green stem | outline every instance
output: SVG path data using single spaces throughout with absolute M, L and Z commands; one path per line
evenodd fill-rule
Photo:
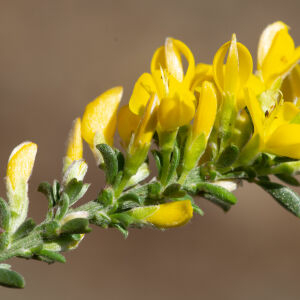
M 167 180 L 169 172 L 170 160 L 171 155 L 172 151 L 168 150 L 164 151 L 162 153 L 163 166 L 162 168 L 161 179 L 160 177 L 161 183 L 165 186 L 167 184 Z

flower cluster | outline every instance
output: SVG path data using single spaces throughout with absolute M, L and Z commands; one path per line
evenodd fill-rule
M 27 217 L 28 204 L 27 187 L 38 146 L 28 141 L 14 148 L 8 163 L 6 182 L 8 202 L 0 198 L 0 262 L 14 256 L 37 259 L 49 262 L 65 262 L 61 252 L 74 249 L 90 230 L 89 223 L 105 228 L 117 228 L 127 237 L 129 227 L 145 227 L 168 228 L 184 225 L 193 217 L 193 213 L 204 214 L 192 196 L 199 195 L 227 211 L 238 201 L 232 193 L 242 180 L 258 184 L 286 209 L 300 218 L 300 196 L 287 186 L 271 181 L 273 174 L 284 183 L 297 186 L 300 184 L 294 176 L 300 172 L 300 47 L 295 47 L 287 25 L 282 22 L 274 22 L 264 30 L 259 40 L 257 60 L 257 71 L 253 72 L 253 61 L 249 50 L 237 40 L 236 35 L 218 49 L 211 64 L 197 63 L 191 51 L 182 41 L 167 37 L 164 45 L 158 48 L 152 57 L 150 71 L 141 75 L 136 82 L 128 103 L 119 108 L 123 92 L 122 87 L 115 87 L 103 93 L 86 106 L 83 116 L 74 121 L 69 137 L 67 151 L 63 163 L 63 177 L 60 185 L 56 179 L 52 185 L 46 182 L 40 184 L 39 189 L 48 199 L 49 205 L 45 221 L 38 225 Z M 106 173 L 106 186 L 99 191 L 96 199 L 75 208 L 72 206 L 83 197 L 89 186 L 83 180 L 87 170 L 87 165 L 83 158 L 83 139 L 87 142 L 95 157 L 97 165 Z M 23 287 L 25 282 L 22 276 L 11 270 L 9 265 L 0 264 L 0 285 Z M 150 177 L 149 162 L 152 156 L 156 165 L 155 176 Z M 122 149 L 116 147 L 114 141 L 120 142 Z

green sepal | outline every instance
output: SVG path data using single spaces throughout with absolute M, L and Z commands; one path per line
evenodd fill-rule
M 215 184 L 210 183 L 206 182 L 202 182 L 197 184 L 196 189 L 197 192 L 201 192 L 209 194 L 215 198 L 216 198 L 221 201 L 227 203 L 231 205 L 235 204 L 237 201 L 237 200 L 234 194 L 233 194 L 226 189 L 222 187 Z
M 0 265 L 0 285 L 11 288 L 24 288 L 25 284 L 25 280 L 24 280 L 23 276 L 16 272 L 11 270 L 6 266 L 7 267 L 3 267 L 3 265 Z
M 15 240 L 20 239 L 26 236 L 36 227 L 36 223 L 33 221 L 34 220 L 30 218 L 28 219 L 22 223 L 15 233 L 13 234 L 12 239 Z
M 154 159 L 158 172 L 158 178 L 160 178 L 162 169 L 162 156 L 160 152 L 156 150 L 151 150 L 152 156 L 153 154 Z
M 55 203 L 52 192 L 52 186 L 47 182 L 44 182 L 40 183 L 37 190 L 43 194 L 45 195 L 48 200 L 49 204 L 49 208 L 52 208 L 55 204 Z
M 217 167 L 220 168 L 224 168 L 229 167 L 237 160 L 239 153 L 239 149 L 237 146 L 233 145 L 229 145 L 229 146 L 225 148 L 223 152 L 221 154 L 216 164 Z
M 1 228 L 6 231 L 7 230 L 9 229 L 10 220 L 11 214 L 8 203 L 2 198 L 0 196 L 0 228 Z
M 105 207 L 106 207 L 112 204 L 114 199 L 113 190 L 109 188 L 102 190 L 99 194 L 97 198 L 97 202 L 101 204 Z
M 257 181 L 256 183 L 260 186 L 274 198 L 279 204 L 298 217 L 300 217 L 300 198 L 299 194 L 298 194 L 289 188 L 280 184 L 268 181 Z
M 131 192 L 130 192 L 123 194 L 118 200 L 119 204 L 120 203 L 127 201 L 133 201 L 137 203 L 142 205 L 143 203 L 143 202 L 139 196 L 135 193 Z
M 105 164 L 106 179 L 107 183 L 112 185 L 114 182 L 118 172 L 118 160 L 117 155 L 115 152 L 109 145 L 105 144 L 98 144 L 96 147 L 101 153 L 103 157 Z
M 298 180 L 294 177 L 292 175 L 286 174 L 276 174 L 275 176 L 281 180 L 282 181 L 290 185 L 296 186 L 300 186 L 300 184 Z
M 52 262 L 56 262 L 65 263 L 66 261 L 65 257 L 59 253 L 57 252 L 52 251 L 44 249 L 41 249 L 41 250 L 34 252 L 33 253 L 39 256 L 41 256 L 47 259 Z
M 76 177 L 75 179 L 74 177 L 67 185 L 64 190 L 64 192 L 68 195 L 69 199 L 69 206 L 71 206 L 76 203 L 76 202 L 82 198 L 88 189 L 90 185 L 91 184 L 85 184 L 81 181 L 77 181 Z
M 163 195 L 167 197 L 176 198 L 180 198 L 185 196 L 186 195 L 186 191 L 182 189 L 182 187 L 181 185 L 177 183 L 172 183 L 174 184 L 171 184 L 164 190 Z
M 89 223 L 88 219 L 84 218 L 76 218 L 74 219 L 73 219 L 64 224 L 61 228 L 61 233 L 68 234 L 73 234 L 80 233 L 78 234 L 85 233 L 89 233 L 91 230 L 90 226 L 89 228 Z
M 62 220 L 67 213 L 69 208 L 69 205 L 70 201 L 68 195 L 66 193 L 62 193 L 59 204 L 59 206 L 56 213 L 55 220 L 59 221 Z

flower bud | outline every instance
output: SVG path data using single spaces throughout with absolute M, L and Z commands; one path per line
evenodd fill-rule
M 63 172 L 65 172 L 67 169 L 72 163 L 74 161 L 82 159 L 83 147 L 82 139 L 81 134 L 81 122 L 80 118 L 76 118 L 78 119 L 74 120 L 72 128 L 70 132 L 67 147 L 67 151 L 64 160 Z
M 81 126 L 82 134 L 83 139 L 88 143 L 94 154 L 96 158 L 98 163 L 103 159 L 99 155 L 99 151 L 95 148 L 96 144 L 105 143 L 109 145 L 113 145 L 113 139 L 116 127 L 117 114 L 117 110 L 123 93 L 123 87 L 115 87 L 105 92 L 98 97 L 87 105 L 84 114 L 82 118 L 82 122 Z
M 14 148 L 14 149 L 9 158 L 7 169 L 7 175 L 6 179 L 7 193 L 9 202 L 9 206 L 12 213 L 12 217 L 10 225 L 10 231 L 13 233 L 26 218 L 27 214 L 29 201 L 27 193 L 28 189 L 28 181 L 30 177 L 34 163 L 37 151 L 37 145 L 31 142 L 25 142 Z

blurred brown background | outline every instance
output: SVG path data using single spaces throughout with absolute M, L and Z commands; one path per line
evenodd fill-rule
M 0 173 L 5 176 L 7 159 L 14 146 L 25 140 L 31 140 L 39 144 L 38 156 L 30 184 L 30 215 L 38 221 L 42 220 L 46 210 L 46 200 L 35 191 L 40 181 L 60 178 L 62 157 L 64 153 L 66 139 L 72 120 L 81 115 L 86 104 L 105 90 L 117 85 L 123 85 L 125 89 L 124 101 L 128 101 L 134 82 L 141 73 L 148 70 L 153 51 L 164 42 L 164 37 L 171 36 L 183 40 L 193 51 L 197 61 L 210 63 L 217 48 L 236 32 L 239 40 L 247 45 L 255 56 L 260 31 L 268 24 L 279 19 L 289 24 L 296 44 L 300 45 L 300 0 L 246 1 L 231 0 L 223 1 L 200 1 L 194 0 L 112 1 L 5 1 L 0 2 L 0 129 L 1 142 L 0 153 Z M 96 227 L 76 251 L 67 254 L 67 264 L 48 265 L 34 261 L 12 260 L 13 267 L 24 275 L 27 281 L 26 289 L 21 291 L 0 288 L 0 300 L 88 299 L 219 299 L 299 299 L 300 259 L 300 221 L 288 213 L 257 187 L 246 185 L 236 193 L 240 202 L 226 215 L 216 207 L 199 199 L 201 206 L 206 212 L 205 217 L 195 217 L 188 226 L 163 232 L 151 230 L 132 230 L 127 241 L 116 230 L 101 230 Z M 103 185 L 103 176 L 94 163 L 91 153 L 86 149 L 85 155 L 90 166 L 87 178 L 93 185 L 88 194 L 89 199 L 95 197 L 98 188 Z M 1 195 L 5 195 L 4 185 L 1 181 Z

